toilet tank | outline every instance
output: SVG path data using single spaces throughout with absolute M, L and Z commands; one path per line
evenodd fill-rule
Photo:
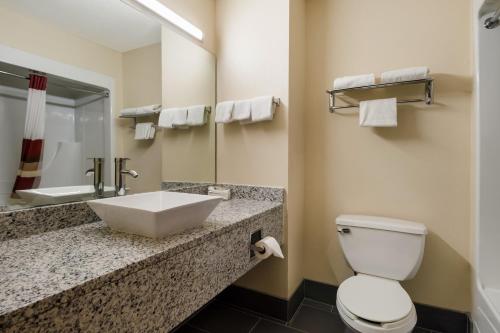
M 381 217 L 357 215 L 339 215 L 336 220 L 337 230 L 341 246 L 347 261 L 355 272 L 401 281 L 413 278 L 418 270 L 423 258 L 427 228 L 422 224 L 403 220 Z

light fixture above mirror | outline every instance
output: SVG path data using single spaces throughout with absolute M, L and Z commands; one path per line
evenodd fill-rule
M 204 40 L 203 39 L 203 34 L 202 30 L 197 27 L 173 11 L 157 0 L 121 0 L 124 2 L 134 7 L 147 10 L 149 12 L 153 13 L 154 15 L 178 28 L 189 35 L 200 41 Z

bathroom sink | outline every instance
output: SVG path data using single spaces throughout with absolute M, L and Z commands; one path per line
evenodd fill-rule
M 46 204 L 58 204 L 92 198 L 95 192 L 93 185 L 79 185 L 73 186 L 54 187 L 25 190 L 17 190 L 16 193 L 21 198 L 33 204 L 45 205 Z M 115 188 L 110 186 L 104 188 L 104 195 L 107 196 L 113 195 Z
M 115 230 L 155 238 L 159 238 L 191 228 L 202 224 L 222 199 L 212 196 L 162 191 L 152 192 L 88 201 L 89 205 L 100 218 L 111 228 Z

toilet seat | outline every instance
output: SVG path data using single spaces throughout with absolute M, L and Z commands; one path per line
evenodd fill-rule
M 415 308 L 409 296 L 397 281 L 363 274 L 359 274 L 344 281 L 340 286 L 337 293 L 337 307 L 342 319 L 351 327 L 356 330 L 363 333 L 387 332 L 396 333 L 406 333 L 411 332 L 416 323 L 416 313 Z

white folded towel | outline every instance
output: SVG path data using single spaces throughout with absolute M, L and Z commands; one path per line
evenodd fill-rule
M 226 102 L 221 102 L 217 104 L 216 109 L 215 123 L 230 123 L 233 119 L 232 120 L 234 105 L 234 101 L 224 101 Z
M 251 109 L 252 101 L 250 100 L 239 100 L 234 103 L 233 117 L 233 120 L 238 121 L 246 121 L 251 119 Z
M 157 112 L 159 112 L 161 106 L 157 104 L 153 105 L 151 105 L 132 108 L 126 108 L 120 111 L 120 115 L 123 116 L 129 116 L 140 115 L 153 114 Z
M 192 126 L 200 126 L 205 124 L 206 120 L 205 105 L 196 105 L 194 106 L 189 106 L 187 110 L 187 125 Z
M 120 116 L 133 116 L 138 114 L 138 112 L 137 108 L 125 108 L 120 111 Z
M 273 96 L 263 96 L 261 97 L 256 97 L 251 100 L 251 122 L 255 122 L 272 120 L 274 116 L 275 109 L 275 105 L 273 102 Z
M 158 124 L 158 126 L 162 128 L 166 128 L 170 129 L 174 128 L 174 113 L 175 109 L 169 108 L 171 109 L 162 109 L 160 113 Z
M 174 127 L 185 127 L 187 124 L 187 108 L 175 108 L 171 111 L 173 114 L 173 123 Z
M 364 101 L 360 101 L 359 125 L 365 127 L 397 127 L 397 98 L 390 98 L 388 99 L 383 99 Z
M 146 122 L 144 123 L 140 123 L 136 124 L 135 133 L 135 139 L 138 140 L 152 139 L 154 136 L 154 124 L 150 122 Z M 151 130 L 153 130 L 153 135 L 151 138 Z
M 381 83 L 389 83 L 425 79 L 429 77 L 429 67 L 413 67 L 411 68 L 407 68 L 389 71 L 383 72 L 381 75 Z
M 333 85 L 333 89 L 337 90 L 340 89 L 344 89 L 364 86 L 375 85 L 375 78 L 374 74 L 363 74 L 365 75 L 348 76 L 342 77 L 335 79 Z
M 149 130 L 149 133 L 148 138 L 150 139 L 154 139 L 155 135 L 156 128 L 155 128 L 154 124 L 151 124 L 151 126 Z
M 155 105 L 150 105 L 138 107 L 137 110 L 139 114 L 144 114 L 155 113 L 160 111 L 161 105 L 157 104 L 153 104 Z

